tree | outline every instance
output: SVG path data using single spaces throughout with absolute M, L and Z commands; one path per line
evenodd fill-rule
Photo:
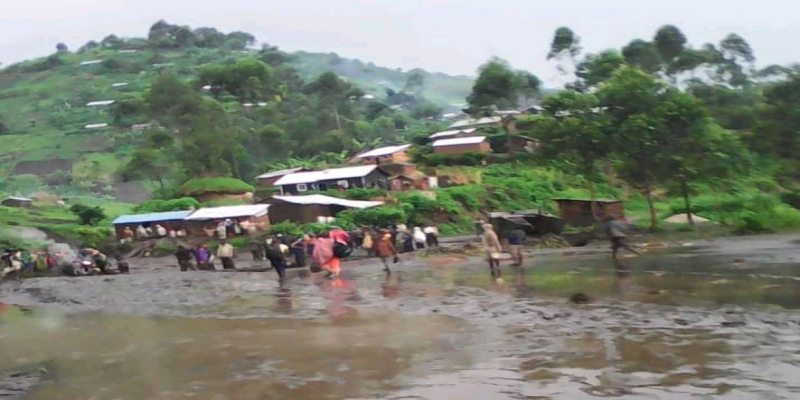
M 591 94 L 585 94 L 572 90 L 565 90 L 545 98 L 542 103 L 546 116 L 538 122 L 535 131 L 536 135 L 541 141 L 540 151 L 547 159 L 555 160 L 570 173 L 583 176 L 590 184 L 590 193 L 592 212 L 597 219 L 596 210 L 594 184 L 601 176 L 601 164 L 607 161 L 612 149 L 609 139 L 609 120 L 606 114 L 601 111 L 598 97 Z
M 332 110 L 334 114 L 337 128 L 340 132 L 342 128 L 340 117 L 340 109 L 348 102 L 350 98 L 360 98 L 365 94 L 361 90 L 349 83 L 339 78 L 337 74 L 329 71 L 320 75 L 317 79 L 310 83 L 304 88 L 304 92 L 308 94 L 316 95 L 325 108 Z
M 798 157 L 800 153 L 800 70 L 791 71 L 787 79 L 771 84 L 764 89 L 764 104 L 757 108 L 755 125 L 752 136 L 749 140 L 750 146 L 758 153 L 780 158 L 783 168 L 782 174 L 791 177 L 800 177 Z
M 574 67 L 575 63 L 575 58 L 581 52 L 580 41 L 580 37 L 575 34 L 573 30 L 567 27 L 559 27 L 555 32 L 547 57 L 547 60 L 555 59 L 559 63 L 558 68 L 563 75 L 567 73 L 565 66 L 563 63 L 567 59 Z
M 81 225 L 94 226 L 106 218 L 106 215 L 104 211 L 101 207 L 91 207 L 79 204 L 76 204 L 70 207 L 70 211 L 79 218 Z
M 622 49 L 622 54 L 625 59 L 627 64 L 633 66 L 637 67 L 644 71 L 652 74 L 660 70 L 662 66 L 663 61 L 656 47 L 652 43 L 639 39 L 637 39 L 632 41 Z
M 68 52 L 68 48 L 66 44 L 63 43 L 59 43 L 56 45 L 56 49 L 58 53 L 64 53 Z
M 625 60 L 617 50 L 607 50 L 597 54 L 587 54 L 583 61 L 578 64 L 576 68 L 576 76 L 580 79 L 575 85 L 575 89 L 582 90 L 595 87 L 610 78 L 613 72 L 625 65 Z
M 664 152 L 667 148 L 662 137 L 663 127 L 660 114 L 655 111 L 662 105 L 664 93 L 668 90 L 665 84 L 656 80 L 651 74 L 634 67 L 623 67 L 613 73 L 610 79 L 599 89 L 597 94 L 604 109 L 604 113 L 608 115 L 613 134 L 612 139 L 615 156 L 619 161 L 617 165 L 617 172 L 621 178 L 640 191 L 646 198 L 650 212 L 651 229 L 657 228 L 657 217 L 653 197 L 653 191 L 663 175 L 662 161 Z
M 539 96 L 541 87 L 541 80 L 535 75 L 526 71 L 519 71 L 517 74 L 517 88 L 518 96 L 523 98 L 526 101 L 530 100 Z
M 421 96 L 425 83 L 425 72 L 420 69 L 413 69 L 406 74 L 406 81 L 405 85 L 403 89 L 404 92 L 413 93 L 417 96 Z
M 668 64 L 672 62 L 681 55 L 685 48 L 687 40 L 686 36 L 675 25 L 665 25 L 658 29 L 654 38 L 653 43 L 661 58 L 664 62 Z
M 491 60 L 480 67 L 478 76 L 473 85 L 472 91 L 467 98 L 467 103 L 473 108 L 483 108 L 493 106 L 502 109 L 516 107 L 518 103 L 520 84 L 519 76 L 511 69 L 509 64 L 504 60 L 497 58 L 492 58 Z
M 149 108 L 150 115 L 164 126 L 171 127 L 181 127 L 183 118 L 197 113 L 203 102 L 203 98 L 187 84 L 181 81 L 177 75 L 173 74 L 161 74 L 153 82 L 149 90 L 145 94 L 144 98 Z
M 276 78 L 273 68 L 258 59 L 249 58 L 238 59 L 233 65 L 221 64 L 213 64 L 204 66 L 200 68 L 198 80 L 201 85 L 211 85 L 213 93 L 219 95 L 226 92 L 236 97 L 241 101 L 249 101 L 272 100 L 284 97 L 286 87 Z

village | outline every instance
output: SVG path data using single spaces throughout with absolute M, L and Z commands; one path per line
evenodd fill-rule
M 516 122 L 519 116 L 535 115 L 540 112 L 539 107 L 531 107 L 521 111 L 496 111 L 489 117 L 459 119 L 451 123 L 446 130 L 429 134 L 425 150 L 414 144 L 401 144 L 381 147 L 357 154 L 346 161 L 346 166 L 317 170 L 301 167 L 266 172 L 256 177 L 257 196 L 250 192 L 234 193 L 206 193 L 197 197 L 201 201 L 233 199 L 253 204 L 230 205 L 189 210 L 126 215 L 119 216 L 112 222 L 118 240 L 126 240 L 167 236 L 175 238 L 186 237 L 215 237 L 214 230 L 222 224 L 236 225 L 235 234 L 252 236 L 269 233 L 273 225 L 288 222 L 299 225 L 316 223 L 335 225 L 336 215 L 345 210 L 364 210 L 382 206 L 392 201 L 392 193 L 414 191 L 435 199 L 436 189 L 474 182 L 440 173 L 438 168 L 429 166 L 420 167 L 412 161 L 412 151 L 427 151 L 434 155 L 455 156 L 466 154 L 493 154 L 486 132 L 507 131 L 507 152 L 534 152 L 537 140 L 517 134 Z M 596 214 L 612 215 L 616 218 L 624 218 L 624 205 L 620 200 L 594 199 L 594 215 L 590 199 L 553 198 L 561 215 L 556 216 L 541 210 L 518 210 L 507 212 L 489 212 L 477 218 L 492 223 L 502 238 L 515 228 L 522 228 L 529 236 L 562 235 L 565 226 L 590 227 L 596 222 Z M 354 189 L 376 189 L 387 194 L 366 200 L 354 200 L 322 194 L 334 192 L 342 193 Z M 587 234 L 566 238 L 571 245 L 581 245 L 587 243 Z M 151 226 L 164 227 L 165 235 L 144 232 Z M 385 227 L 405 223 L 405 221 L 385 221 Z M 455 118 L 454 113 L 443 118 Z

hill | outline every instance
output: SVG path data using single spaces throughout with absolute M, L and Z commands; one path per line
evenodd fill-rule
M 176 76 L 181 89 L 188 89 L 183 100 L 219 114 L 212 119 L 227 131 L 223 136 L 236 138 L 238 143 L 230 143 L 226 164 L 246 180 L 259 172 L 268 162 L 354 152 L 371 146 L 397 141 L 422 124 L 419 118 L 437 115 L 442 109 L 432 103 L 462 102 L 470 87 L 471 79 L 417 70 L 407 73 L 329 54 L 299 52 L 290 54 L 268 45 L 253 50 L 254 36 L 243 32 L 222 33 L 212 28 L 189 28 L 160 21 L 152 26 L 146 38 L 121 39 L 111 34 L 99 41 L 92 41 L 73 52 L 60 43 L 53 55 L 12 65 L 0 71 L 0 133 L 4 145 L 0 150 L 0 192 L 28 194 L 46 184 L 52 192 L 90 189 L 97 194 L 111 195 L 137 202 L 146 192 L 136 180 L 153 178 L 129 168 L 123 182 L 123 169 L 136 149 L 145 146 L 155 127 L 171 130 L 193 129 L 182 118 L 192 114 L 199 124 L 197 112 L 178 114 L 161 111 L 153 101 L 154 82 L 165 76 Z M 415 82 L 415 95 L 388 99 L 386 89 L 400 90 L 412 74 L 422 78 Z M 168 179 L 181 180 L 191 176 L 185 165 L 176 165 Z M 180 102 L 172 88 L 163 93 L 162 104 L 166 108 Z

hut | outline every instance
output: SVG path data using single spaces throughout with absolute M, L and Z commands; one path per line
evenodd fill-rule
M 269 209 L 270 205 L 266 204 L 254 204 L 252 205 L 243 205 L 212 207 L 206 207 L 198 209 L 185 218 L 187 222 L 188 230 L 191 235 L 200 235 L 206 233 L 207 229 L 215 227 L 218 223 L 229 219 L 241 225 L 251 226 L 256 230 L 266 231 L 270 229 Z
M 328 220 L 344 210 L 355 209 L 365 209 L 379 206 L 385 203 L 378 201 L 363 201 L 349 200 L 318 194 L 313 195 L 289 196 L 274 196 L 266 201 L 270 206 L 270 222 L 274 224 L 285 221 L 289 221 L 300 224 L 319 222 L 323 220 Z
M 29 208 L 32 206 L 33 200 L 29 198 L 10 196 L 1 201 L 0 200 L 0 204 L 7 207 L 24 208 Z
M 112 221 L 117 239 L 124 239 L 124 230 L 129 227 L 134 233 L 139 225 L 146 227 L 153 225 L 159 224 L 170 230 L 174 230 L 185 229 L 185 218 L 189 216 L 192 212 L 191 210 L 188 211 L 180 211 L 162 212 L 142 214 L 124 215 L 118 217 Z
M 227 177 L 199 177 L 188 181 L 180 186 L 179 191 L 182 196 L 192 197 L 203 203 L 214 201 L 245 201 L 250 202 L 252 199 L 254 187 L 238 179 Z
M 426 174 L 420 171 L 410 171 L 412 172 L 395 175 L 389 178 L 389 188 L 393 191 L 403 191 L 416 189 L 423 190 L 427 190 L 429 187 L 428 178 Z
M 557 203 L 561 218 L 568 224 L 577 227 L 592 226 L 595 222 L 595 218 L 592 211 L 592 200 L 588 199 L 565 199 L 552 199 Z M 621 200 L 607 199 L 594 199 L 596 214 L 599 216 L 610 215 L 620 219 L 624 217 L 624 204 Z

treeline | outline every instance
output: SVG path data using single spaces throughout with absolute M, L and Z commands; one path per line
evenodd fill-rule
M 528 134 L 541 140 L 539 155 L 572 173 L 599 182 L 612 175 L 640 191 L 649 201 L 652 227 L 657 223 L 653 197 L 656 192 L 663 191 L 683 197 L 687 212 L 691 212 L 691 197 L 702 191 L 718 191 L 727 194 L 739 187 L 731 182 L 741 182 L 758 174 L 767 174 L 776 180 L 771 189 L 788 192 L 797 190 L 800 143 L 800 66 L 772 66 L 756 70 L 754 51 L 744 38 L 732 33 L 718 43 L 692 47 L 683 33 L 673 25 L 660 27 L 651 40 L 635 39 L 620 49 L 610 49 L 594 54 L 583 54 L 579 36 L 566 26 L 556 31 L 548 55 L 569 82 L 566 89 L 541 99 L 542 115 Z M 493 59 L 483 66 L 468 101 L 477 114 L 490 105 L 515 106 L 530 90 L 504 60 Z

